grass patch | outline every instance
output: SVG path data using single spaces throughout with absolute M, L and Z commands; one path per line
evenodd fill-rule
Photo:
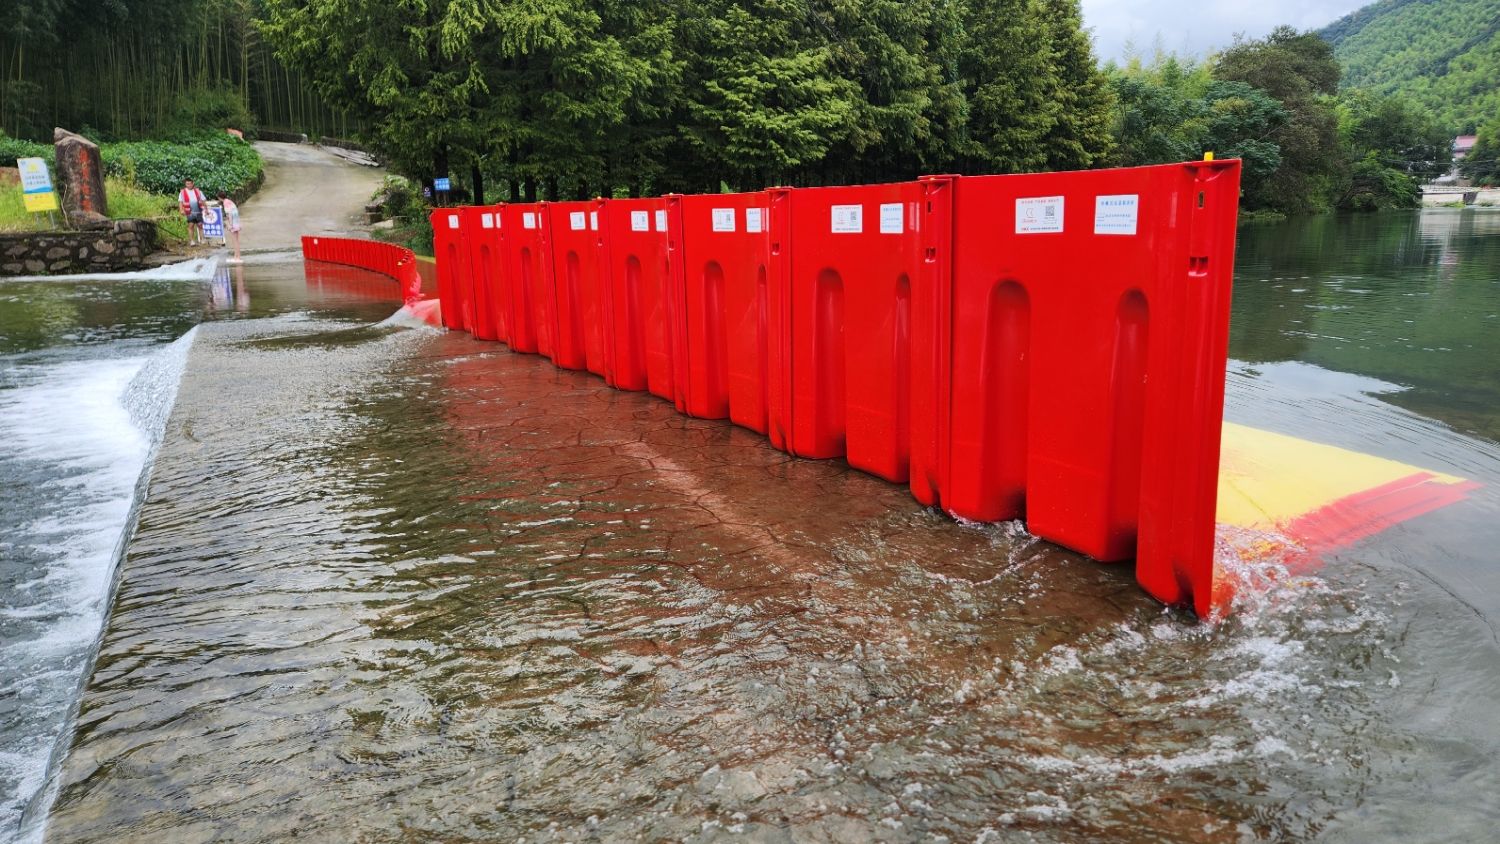
M 187 234 L 186 221 L 180 213 L 174 197 L 154 194 L 117 177 L 108 177 L 106 181 L 106 193 L 109 215 L 113 219 L 150 219 L 157 223 L 160 240 L 163 245 L 186 240 Z M 23 195 L 19 184 L 0 185 L 0 231 L 32 231 L 45 230 L 49 227 L 46 215 L 32 215 L 25 211 Z M 61 222 L 61 212 L 57 212 L 54 217 Z

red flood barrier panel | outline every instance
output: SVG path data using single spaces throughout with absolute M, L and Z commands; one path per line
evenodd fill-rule
M 472 281 L 468 247 L 463 228 L 461 210 L 454 208 L 441 208 L 433 211 L 430 218 L 434 234 L 434 252 L 437 257 L 439 297 L 442 303 L 442 317 L 444 326 L 450 329 L 470 331 L 473 323 Z
M 911 182 L 898 184 L 775 191 L 787 212 L 776 214 L 776 240 L 790 244 L 790 253 L 777 268 L 786 275 L 781 287 L 789 302 L 790 370 L 786 403 L 790 434 L 786 449 L 800 456 L 818 458 L 845 457 L 850 465 L 894 482 L 907 482 L 914 418 L 936 413 L 931 397 L 913 393 L 913 365 L 925 356 L 915 355 L 915 299 L 931 295 L 930 281 L 922 276 L 925 184 Z
M 1191 602 L 1201 617 L 1225 605 L 1231 596 L 1217 577 L 1213 554 L 1216 496 L 1240 163 L 1224 161 L 1073 173 L 963 178 L 952 181 L 953 234 L 951 370 L 939 389 L 951 406 L 944 467 L 937 474 L 943 507 L 956 515 L 985 522 L 1025 516 L 1030 532 L 1107 562 L 1137 557 L 1137 578 L 1150 594 L 1170 604 Z
M 554 357 L 557 330 L 556 297 L 552 265 L 551 247 L 547 239 L 547 217 L 545 203 L 503 205 L 503 224 L 509 294 L 508 343 L 514 351 Z
M 399 283 L 401 300 L 407 305 L 423 298 L 421 276 L 414 253 L 409 249 L 392 244 L 361 239 L 313 236 L 305 236 L 300 239 L 305 259 L 357 267 L 390 277 Z
M 471 330 L 475 338 L 492 341 L 508 339 L 505 330 L 507 321 L 502 306 L 506 290 L 504 285 L 502 232 L 499 226 L 500 206 L 460 207 L 461 230 L 468 249 L 470 275 L 473 294 L 473 320 Z
M 607 378 L 610 371 L 606 327 L 607 304 L 602 273 L 600 215 L 603 199 L 584 202 L 559 202 L 546 204 L 554 281 L 558 331 L 554 361 L 567 369 L 584 369 Z
M 736 194 L 671 197 L 670 223 L 681 227 L 673 236 L 681 247 L 673 269 L 681 276 L 674 286 L 681 295 L 683 327 L 680 336 L 682 387 L 686 413 L 702 418 L 728 418 L 740 425 L 763 434 L 768 433 L 773 372 L 782 365 L 782 323 L 772 318 L 783 306 L 771 282 L 772 242 L 770 228 L 770 191 Z
M 601 215 L 613 337 L 614 378 L 610 385 L 629 390 L 644 390 L 682 405 L 677 393 L 675 332 L 680 331 L 679 306 L 675 300 L 668 229 L 669 212 L 667 199 L 608 199 Z

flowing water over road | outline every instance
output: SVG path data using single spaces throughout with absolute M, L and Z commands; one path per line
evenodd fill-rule
M 107 318 L 34 312 L 6 326 L 5 366 L 58 356 L 24 377 L 63 384 L 76 359 L 138 360 L 209 315 L 192 339 L 174 413 L 166 428 L 51 813 L 48 840 L 721 840 L 1484 840 L 1499 819 L 1500 737 L 1493 702 L 1500 691 L 1500 595 L 1493 549 L 1500 545 L 1500 215 L 1444 210 L 1245 229 L 1236 291 L 1230 418 L 1459 475 L 1484 484 L 1469 500 L 1368 539 L 1209 627 L 1144 598 L 1126 567 L 1104 567 L 1029 537 L 1016 525 L 965 526 L 916 507 L 904 490 L 829 463 L 791 459 L 733 425 L 682 418 L 667 404 L 464 336 L 377 326 L 394 306 L 360 298 L 360 276 L 340 271 L 304 284 L 301 264 L 260 263 L 210 286 L 144 283 L 107 289 L 0 286 L 0 297 L 63 296 L 81 313 L 101 294 L 126 304 Z M 52 557 L 5 559 L 4 606 L 21 606 L 23 572 L 85 564 L 40 515 L 21 513 L 18 530 Z M 7 678 L 45 649 L 3 627 Z M 94 552 L 90 600 L 102 605 L 108 561 Z M 8 419 L 27 388 L 16 374 L 0 388 Z M 89 658 L 68 633 L 73 673 Z M 62 682 L 25 707 L 58 704 Z M 18 481 L 46 487 L 45 466 Z

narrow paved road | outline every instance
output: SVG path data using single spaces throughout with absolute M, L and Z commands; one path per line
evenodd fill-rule
M 242 207 L 243 247 L 246 251 L 280 250 L 298 247 L 303 234 L 362 234 L 368 230 L 363 221 L 363 207 L 380 185 L 385 175 L 385 170 L 353 165 L 315 146 L 279 143 L 259 142 L 254 145 L 266 163 L 265 185 Z

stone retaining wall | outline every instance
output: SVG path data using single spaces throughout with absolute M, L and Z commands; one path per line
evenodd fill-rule
M 39 232 L 0 232 L 0 276 L 89 273 L 137 270 L 142 268 L 145 260 L 156 249 L 157 233 L 156 224 L 148 220 L 117 220 L 109 227 L 95 230 Z

